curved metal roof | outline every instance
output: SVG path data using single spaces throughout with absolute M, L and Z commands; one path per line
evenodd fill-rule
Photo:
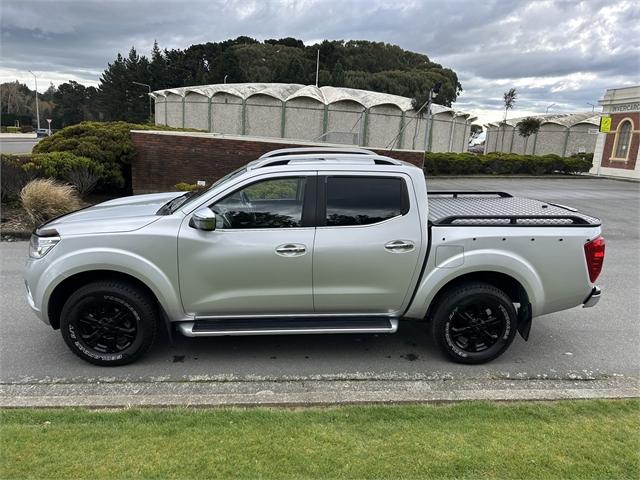
M 225 93 L 236 96 L 244 100 L 254 95 L 266 95 L 284 102 L 298 98 L 311 98 L 325 105 L 329 105 L 341 101 L 351 101 L 361 104 L 365 109 L 383 105 L 393 105 L 405 113 L 413 110 L 410 98 L 383 93 L 357 89 L 327 86 L 319 87 L 309 85 L 278 83 L 230 83 L 195 86 L 158 90 L 151 93 L 152 98 L 165 97 L 169 94 L 184 96 L 190 93 L 200 94 L 210 98 L 219 93 Z M 432 114 L 449 113 L 455 116 L 468 116 L 468 114 L 456 111 L 450 108 L 432 103 Z
M 600 119 L 600 115 L 593 112 L 577 112 L 575 113 L 559 113 L 538 115 L 534 115 L 533 118 L 539 119 L 542 125 L 552 123 L 567 127 L 571 127 L 578 124 L 584 123 L 599 126 Z M 522 120 L 529 117 L 520 117 L 506 120 L 507 125 L 514 127 Z M 487 127 L 499 127 L 503 122 L 494 122 L 487 124 Z

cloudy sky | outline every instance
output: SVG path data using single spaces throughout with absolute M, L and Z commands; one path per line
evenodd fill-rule
M 172 0 L 101 0 L 14 1 L 1 0 L 0 81 L 20 80 L 33 88 L 33 77 L 26 72 L 29 68 L 39 75 L 39 90 L 71 79 L 95 86 L 106 64 L 119 52 L 126 53 L 133 44 L 140 53 L 148 53 L 155 39 L 164 48 L 185 48 L 192 44 L 222 40 L 242 35 L 262 39 L 294 36 L 308 44 L 324 39 L 363 39 L 393 43 L 410 50 L 427 54 L 431 59 L 457 71 L 464 90 L 455 107 L 478 115 L 482 123 L 499 119 L 503 92 L 514 85 L 520 96 L 512 117 L 544 112 L 551 105 L 550 112 L 591 110 L 587 102 L 596 103 L 606 88 L 640 84 L 640 1 L 574 0 L 471 0 L 467 1 L 298 0 L 280 1 L 226 0 Z

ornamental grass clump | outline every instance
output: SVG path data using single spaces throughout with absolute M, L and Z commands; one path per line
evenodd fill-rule
M 33 227 L 36 227 L 50 219 L 73 211 L 79 209 L 81 205 L 75 189 L 72 186 L 63 184 L 51 179 L 37 179 L 28 183 L 22 190 L 20 194 L 20 199 L 23 207 L 26 212 Z

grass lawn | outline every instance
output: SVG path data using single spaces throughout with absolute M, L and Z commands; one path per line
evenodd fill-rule
M 9 478 L 278 478 L 518 478 L 640 479 L 640 400 L 621 400 L 507 404 L 469 403 L 446 405 L 378 406 L 355 406 L 328 408 L 282 409 L 271 408 L 231 409 L 38 410 L 28 409 L 0 411 L 0 478 Z

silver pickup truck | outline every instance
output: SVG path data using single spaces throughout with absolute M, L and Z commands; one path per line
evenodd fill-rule
M 565 206 L 493 192 L 428 191 L 421 168 L 364 149 L 299 148 L 273 151 L 230 174 L 208 188 L 192 193 L 150 194 L 112 200 L 57 218 L 39 227 L 32 236 L 25 277 L 29 305 L 43 321 L 60 331 L 68 347 L 81 358 L 98 365 L 122 365 L 138 359 L 150 348 L 160 328 L 190 336 L 396 332 L 401 320 L 426 321 L 442 351 L 454 361 L 473 364 L 494 360 L 509 347 L 518 331 L 526 341 L 534 317 L 581 305 L 589 308 L 598 302 L 601 290 L 594 285 L 603 265 L 605 247 L 599 220 Z

